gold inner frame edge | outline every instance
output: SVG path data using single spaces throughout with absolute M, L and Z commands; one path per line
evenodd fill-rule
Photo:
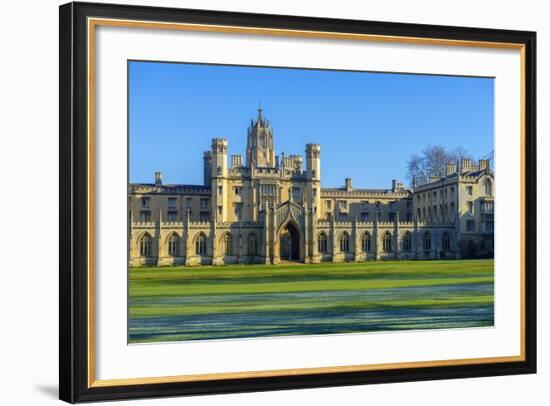
M 87 27 L 88 60 L 87 65 L 88 95 L 88 271 L 87 275 L 88 291 L 88 388 L 149 384 L 208 381 L 226 379 L 257 378 L 352 372 L 387 370 L 402 368 L 418 368 L 513 362 L 520 362 L 526 360 L 525 289 L 525 146 L 526 124 L 525 70 L 526 57 L 524 44 L 500 42 L 443 39 L 335 32 L 297 30 L 236 26 L 161 22 L 101 18 L 88 18 Z M 196 374 L 154 377 L 95 380 L 95 374 L 94 303 L 95 299 L 94 258 L 94 223 L 95 159 L 95 30 L 96 26 L 103 26 L 227 33 L 250 35 L 257 35 L 384 42 L 447 46 L 456 46 L 520 50 L 520 94 L 520 167 L 521 220 L 520 253 L 521 264 L 520 275 L 520 338 L 521 344 L 520 355 L 510 356 L 392 363 L 306 368 Z

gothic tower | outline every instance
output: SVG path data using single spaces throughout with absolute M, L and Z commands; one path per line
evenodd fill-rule
M 256 121 L 252 120 L 249 128 L 248 129 L 247 148 L 246 152 L 247 166 L 275 168 L 274 146 L 273 139 L 273 132 L 268 121 L 264 120 L 262 106 L 260 105 L 258 109 L 258 116 Z

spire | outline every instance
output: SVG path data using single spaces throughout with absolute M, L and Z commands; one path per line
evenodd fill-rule
M 258 111 L 258 120 L 259 122 L 262 121 L 263 117 L 263 107 L 261 101 L 259 102 Z

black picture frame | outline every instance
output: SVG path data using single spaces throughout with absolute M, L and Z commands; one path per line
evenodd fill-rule
M 77 402 L 151 397 L 244 392 L 442 379 L 536 373 L 536 123 L 536 36 L 535 32 L 364 21 L 167 8 L 86 3 L 75 2 L 60 6 L 60 90 L 59 120 L 60 128 L 60 272 L 59 277 L 60 355 L 59 398 L 68 402 Z M 306 31 L 339 32 L 388 36 L 520 44 L 525 52 L 524 111 L 525 182 L 523 199 L 524 205 L 524 308 L 525 357 L 523 361 L 391 369 L 354 372 L 316 373 L 300 375 L 228 379 L 193 382 L 174 382 L 95 387 L 89 385 L 88 372 L 88 281 L 87 277 L 88 255 L 88 226 L 87 127 L 88 123 L 87 92 L 87 21 L 88 17 L 95 17 L 138 20 L 300 30 Z

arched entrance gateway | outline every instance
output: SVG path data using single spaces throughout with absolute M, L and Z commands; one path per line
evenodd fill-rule
M 280 259 L 290 261 L 300 261 L 300 238 L 299 233 L 296 227 L 292 222 L 289 222 L 281 229 L 279 239 Z

